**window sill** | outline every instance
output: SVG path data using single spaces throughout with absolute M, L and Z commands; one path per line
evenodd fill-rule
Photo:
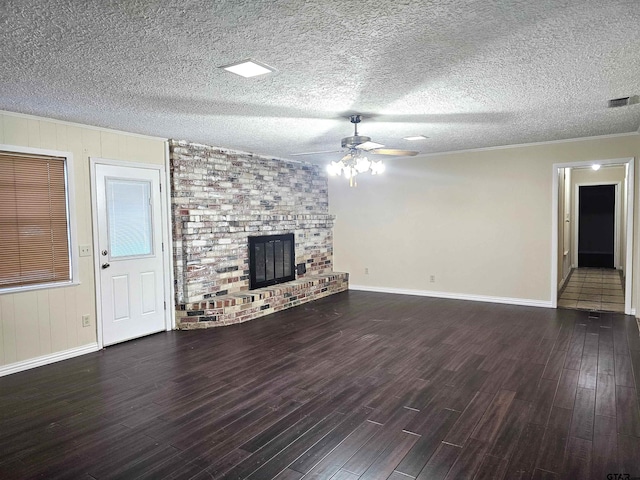
M 74 281 L 60 282 L 54 283 L 40 284 L 24 286 L 14 287 L 0 288 L 0 295 L 7 294 L 12 294 L 38 290 L 51 289 L 56 288 L 76 286 L 80 284 L 79 279 Z

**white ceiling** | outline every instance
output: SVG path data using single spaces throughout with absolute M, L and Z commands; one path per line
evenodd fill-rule
M 187 140 L 285 158 L 296 152 L 340 149 L 340 138 L 352 134 L 348 114 L 363 113 L 360 132 L 390 147 L 414 149 L 428 153 L 638 131 L 640 124 L 640 105 L 607 110 L 607 99 L 640 94 L 640 0 L 357 0 L 220 0 L 4 0 L 0 8 L 0 109 L 157 136 Z M 251 57 L 278 69 L 275 74 L 246 80 L 215 67 Z M 341 157 L 338 153 L 296 157 L 319 162 Z M 407 142 L 401 137 L 420 134 L 430 137 L 424 142 Z

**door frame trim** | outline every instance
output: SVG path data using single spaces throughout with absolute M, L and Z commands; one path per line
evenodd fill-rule
M 162 236 L 161 241 L 164 246 L 162 253 L 164 286 L 164 322 L 166 331 L 173 330 L 175 323 L 175 312 L 173 306 L 173 267 L 171 261 L 172 244 L 171 239 L 171 222 L 169 205 L 170 199 L 169 190 L 168 171 L 165 165 L 132 162 L 96 157 L 89 157 L 90 165 L 91 191 L 91 208 L 93 235 L 94 279 L 96 306 L 96 316 L 97 342 L 99 350 L 104 348 L 103 335 L 102 303 L 101 288 L 99 239 L 98 230 L 97 202 L 96 185 L 96 166 L 101 165 L 145 169 L 158 171 L 160 180 L 161 226 Z
M 626 240 L 625 279 L 625 314 L 635 315 L 635 311 L 631 308 L 632 302 L 632 286 L 634 271 L 633 243 L 634 225 L 634 196 L 635 180 L 634 157 L 600 160 L 594 160 L 558 163 L 552 165 L 552 224 L 551 247 L 551 308 L 557 308 L 558 286 L 558 209 L 559 205 L 558 178 L 559 168 L 587 167 L 597 163 L 601 165 L 623 165 L 627 167 L 626 177 L 627 183 Z
M 612 185 L 615 187 L 614 196 L 615 200 L 614 217 L 614 267 L 617 271 L 620 266 L 620 237 L 622 201 L 621 196 L 621 190 L 622 184 L 619 182 L 592 182 L 576 183 L 573 194 L 575 199 L 574 204 L 573 218 L 574 218 L 573 226 L 572 259 L 571 258 L 572 268 L 578 265 L 578 246 L 579 224 L 580 220 L 579 213 L 579 197 L 580 187 L 587 186 L 601 186 Z

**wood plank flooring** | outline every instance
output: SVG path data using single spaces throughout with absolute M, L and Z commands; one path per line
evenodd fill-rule
M 640 477 L 640 339 L 634 318 L 607 312 L 591 319 L 586 311 L 534 308 L 361 292 L 345 292 L 244 324 L 210 330 L 163 333 L 114 346 L 100 352 L 0 378 L 0 478 L 157 479 L 361 479 L 606 479 L 609 473 Z

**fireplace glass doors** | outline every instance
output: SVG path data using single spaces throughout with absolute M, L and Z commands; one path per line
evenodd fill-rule
M 250 282 L 250 290 L 290 281 L 295 279 L 294 262 L 295 262 L 294 243 L 294 233 L 289 234 L 249 237 L 249 260 Z

